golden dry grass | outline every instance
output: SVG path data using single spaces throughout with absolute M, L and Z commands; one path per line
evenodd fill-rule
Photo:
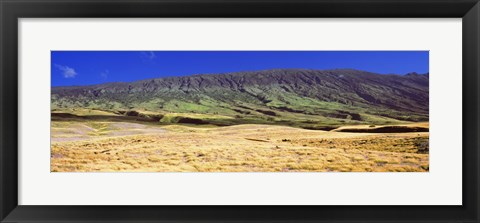
M 379 172 L 392 171 L 408 172 L 429 171 L 428 141 L 429 133 L 349 133 L 330 131 L 308 130 L 281 126 L 261 125 L 241 125 L 225 127 L 199 127 L 180 125 L 157 126 L 134 123 L 89 121 L 85 122 L 72 121 L 68 122 L 54 122 L 52 126 L 51 171 L 56 172 L 288 172 L 305 171 L 314 172 L 337 171 L 349 171 L 360 172 L 375 171 Z M 422 126 L 428 125 L 422 122 Z

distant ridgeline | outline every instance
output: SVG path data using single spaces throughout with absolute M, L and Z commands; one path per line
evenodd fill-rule
M 193 114 L 209 114 L 213 124 L 216 116 L 219 120 L 216 124 L 255 123 L 272 123 L 308 126 L 314 128 L 319 126 L 368 123 L 372 124 L 395 123 L 406 121 L 428 121 L 429 103 L 429 74 L 410 73 L 405 75 L 385 75 L 349 69 L 323 70 L 278 69 L 260 71 L 219 74 L 210 74 L 163 78 L 138 81 L 127 83 L 110 83 L 88 86 L 52 87 L 52 110 L 60 110 L 68 108 L 86 108 L 109 111 L 119 114 L 126 114 L 132 111 L 139 112 L 154 112 L 160 114 L 178 113 Z

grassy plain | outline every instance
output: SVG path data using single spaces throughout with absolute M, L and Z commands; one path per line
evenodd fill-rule
M 395 124 L 387 126 L 375 125 L 347 125 L 330 131 L 305 129 L 280 125 L 256 124 L 240 124 L 228 126 L 209 125 L 208 119 L 233 119 L 229 116 L 221 116 L 197 114 L 180 114 L 188 120 L 208 120 L 204 123 L 178 123 L 179 114 L 171 113 L 162 115 L 143 113 L 134 117 L 105 111 L 82 109 L 52 111 L 52 121 L 51 172 L 58 172 L 341 172 L 424 172 L 429 170 L 428 122 Z M 376 131 L 383 129 L 395 129 L 400 131 L 388 133 Z

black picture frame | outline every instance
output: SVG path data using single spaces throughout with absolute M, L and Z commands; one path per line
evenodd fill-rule
M 480 6 L 477 0 L 284 0 L 221 0 L 120 0 L 116 1 L 102 0 L 0 0 L 0 36 L 1 40 L 0 61 L 0 102 L 1 106 L 0 119 L 0 222 L 473 222 L 479 222 L 479 167 L 480 159 L 478 150 L 479 122 L 479 102 Z M 463 104 L 463 205 L 459 206 L 261 206 L 42 206 L 32 206 L 18 205 L 18 121 L 18 18 L 73 18 L 75 17 L 97 18 L 168 17 L 206 17 L 217 18 L 238 17 L 279 18 L 305 17 L 366 18 L 462 18 L 463 64 L 462 84 Z

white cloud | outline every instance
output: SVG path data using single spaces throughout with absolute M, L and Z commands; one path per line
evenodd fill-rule
M 141 55 L 142 57 L 149 60 L 153 60 L 156 56 L 154 52 L 152 51 L 145 51 L 147 52 L 142 52 Z
M 103 79 L 107 79 L 109 74 L 109 70 L 106 70 L 102 72 L 101 71 L 100 75 Z
M 73 78 L 77 75 L 79 74 L 74 70 L 74 69 L 70 67 L 57 64 L 55 64 L 55 67 L 61 71 L 65 79 L 66 78 Z

